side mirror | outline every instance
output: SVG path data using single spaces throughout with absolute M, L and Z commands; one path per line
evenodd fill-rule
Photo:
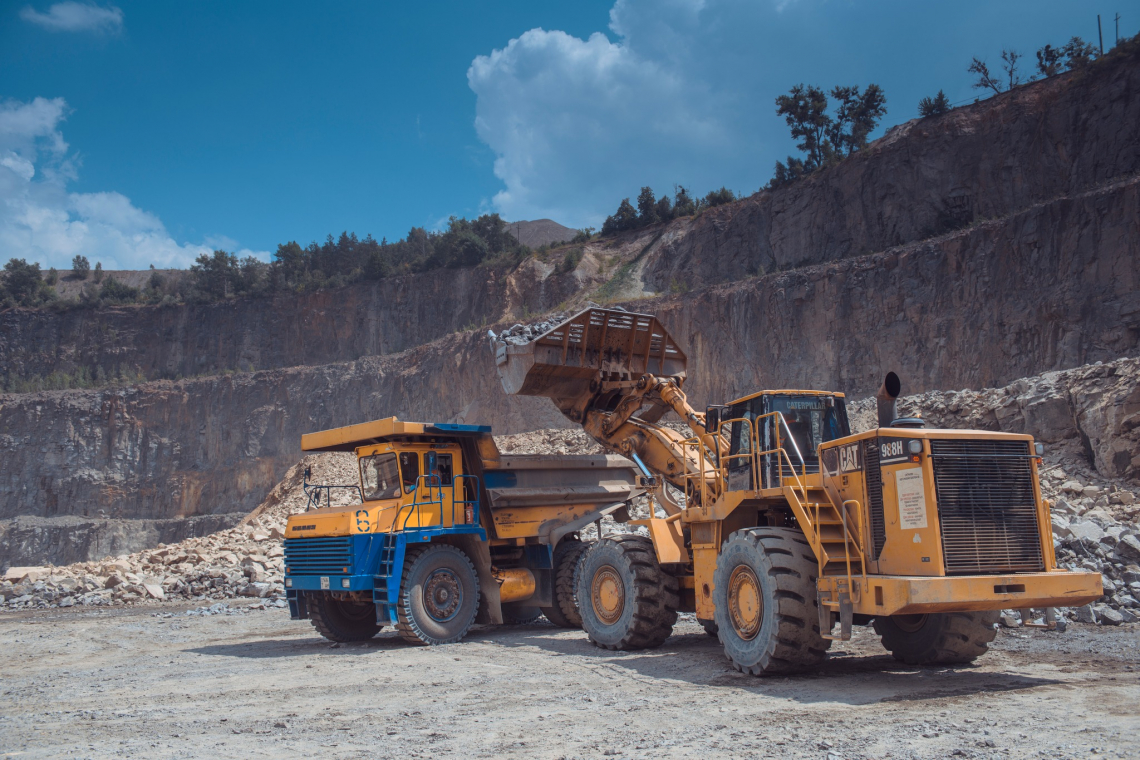
M 705 413 L 706 423 L 705 425 L 707 434 L 713 434 L 719 431 L 720 423 L 720 418 L 721 408 L 717 406 L 708 406 Z
M 311 476 L 311 467 L 307 466 L 304 471 L 303 476 L 306 483 L 310 480 Z

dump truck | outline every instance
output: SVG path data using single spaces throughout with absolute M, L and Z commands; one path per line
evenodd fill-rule
M 852 435 L 843 393 L 813 390 L 764 390 L 696 412 L 682 390 L 688 368 L 685 353 L 655 316 L 591 307 L 528 340 L 491 338 L 497 369 L 505 393 L 546 397 L 607 450 L 632 460 L 640 469 L 653 504 L 649 519 L 634 521 L 646 535 L 612 535 L 595 543 L 581 556 L 576 587 L 583 628 L 596 646 L 617 650 L 655 647 L 670 635 L 679 611 L 690 611 L 721 643 L 734 668 L 754 675 L 795 672 L 820 665 L 832 641 L 849 639 L 854 625 L 873 625 L 887 651 L 909 664 L 966 663 L 983 654 L 994 637 L 998 610 L 1082 605 L 1103 595 L 1100 574 L 1062 570 L 1055 562 L 1048 502 L 1042 498 L 1037 469 L 1044 449 L 1027 434 L 928 428 L 921 418 L 898 418 L 899 377 L 888 372 L 878 395 L 878 428 Z M 671 411 L 682 420 L 682 430 L 660 421 Z
M 613 454 L 569 456 L 505 455 L 498 450 L 489 426 L 419 423 L 390 418 L 302 435 L 304 452 L 354 452 L 360 477 L 354 484 L 309 484 L 309 471 L 304 474 L 310 508 L 288 518 L 284 543 L 286 595 L 292 619 L 309 619 L 320 634 L 336 642 L 367 640 L 390 625 L 408 642 L 432 645 L 460 641 L 474 623 L 526 623 L 544 615 L 559 627 L 579 627 L 581 623 L 574 596 L 574 571 L 586 546 L 578 531 L 605 518 L 628 519 L 629 501 L 645 492 L 644 478 L 629 460 Z M 335 489 L 352 490 L 352 505 L 332 505 Z

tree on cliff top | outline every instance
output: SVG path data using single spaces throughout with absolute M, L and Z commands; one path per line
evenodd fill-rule
M 802 159 L 789 157 L 787 165 L 777 161 L 774 177 L 768 187 L 777 187 L 833 164 L 866 146 L 868 137 L 887 111 L 885 94 L 877 84 L 869 84 L 862 92 L 858 86 L 835 86 L 829 93 L 836 103 L 834 116 L 828 114 L 829 103 L 828 96 L 820 87 L 795 85 L 786 95 L 776 97 L 777 114 L 784 117 L 793 138 L 798 138 L 797 148 L 807 155 Z
M 8 308 L 15 306 L 36 307 L 46 303 L 54 298 L 54 290 L 43 280 L 39 263 L 29 263 L 23 259 L 12 258 L 4 265 L 4 273 L 0 280 L 0 308 Z
M 922 118 L 940 115 L 947 113 L 951 108 L 948 98 L 942 90 L 939 90 L 937 94 L 934 98 L 926 97 L 921 100 L 919 106 L 919 113 Z

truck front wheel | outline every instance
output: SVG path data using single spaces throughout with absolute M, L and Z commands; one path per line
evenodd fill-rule
M 996 636 L 995 624 L 1001 612 L 997 611 L 975 612 L 934 613 L 922 615 L 877 616 L 874 621 L 874 630 L 880 635 L 883 646 L 892 653 L 895 659 L 912 665 L 949 664 L 963 664 L 971 662 L 986 652 L 989 644 Z
M 310 620 L 319 633 L 327 639 L 337 642 L 364 641 L 373 638 L 383 627 L 376 623 L 376 609 L 373 603 L 335 596 L 330 592 L 308 592 L 307 597 Z
M 664 572 L 657 561 L 650 539 L 632 534 L 608 537 L 593 544 L 582 558 L 578 574 L 577 596 L 583 627 L 592 643 L 602 648 L 614 650 L 630 650 L 656 647 L 663 643 L 671 633 L 676 620 L 679 597 L 678 583 L 675 577 Z
M 476 572 L 470 560 L 464 552 L 453 546 L 443 544 L 412 546 L 407 552 L 404 564 L 402 589 L 397 607 L 397 631 L 409 643 L 433 645 L 457 642 L 465 636 L 475 619 L 479 606 L 479 587 Z
M 822 638 L 819 631 L 816 592 L 817 562 L 804 536 L 798 531 L 785 528 L 753 528 L 735 532 L 724 545 L 718 558 L 714 574 L 715 625 L 726 655 L 736 669 L 756 676 L 809 670 L 823 662 L 830 642 Z

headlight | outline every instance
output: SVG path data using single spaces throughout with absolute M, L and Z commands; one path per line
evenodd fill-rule
M 291 588 L 293 584 L 291 578 L 286 578 L 285 581 L 285 587 L 290 588 Z
M 923 446 L 920 440 L 911 439 L 908 445 L 910 454 L 917 455 L 922 453 Z
M 1043 456 L 1044 452 L 1044 445 L 1041 443 L 1035 443 L 1035 451 L 1038 457 Z
M 341 580 L 341 584 L 343 588 L 349 588 L 350 586 L 350 579 L 348 578 L 344 578 Z

